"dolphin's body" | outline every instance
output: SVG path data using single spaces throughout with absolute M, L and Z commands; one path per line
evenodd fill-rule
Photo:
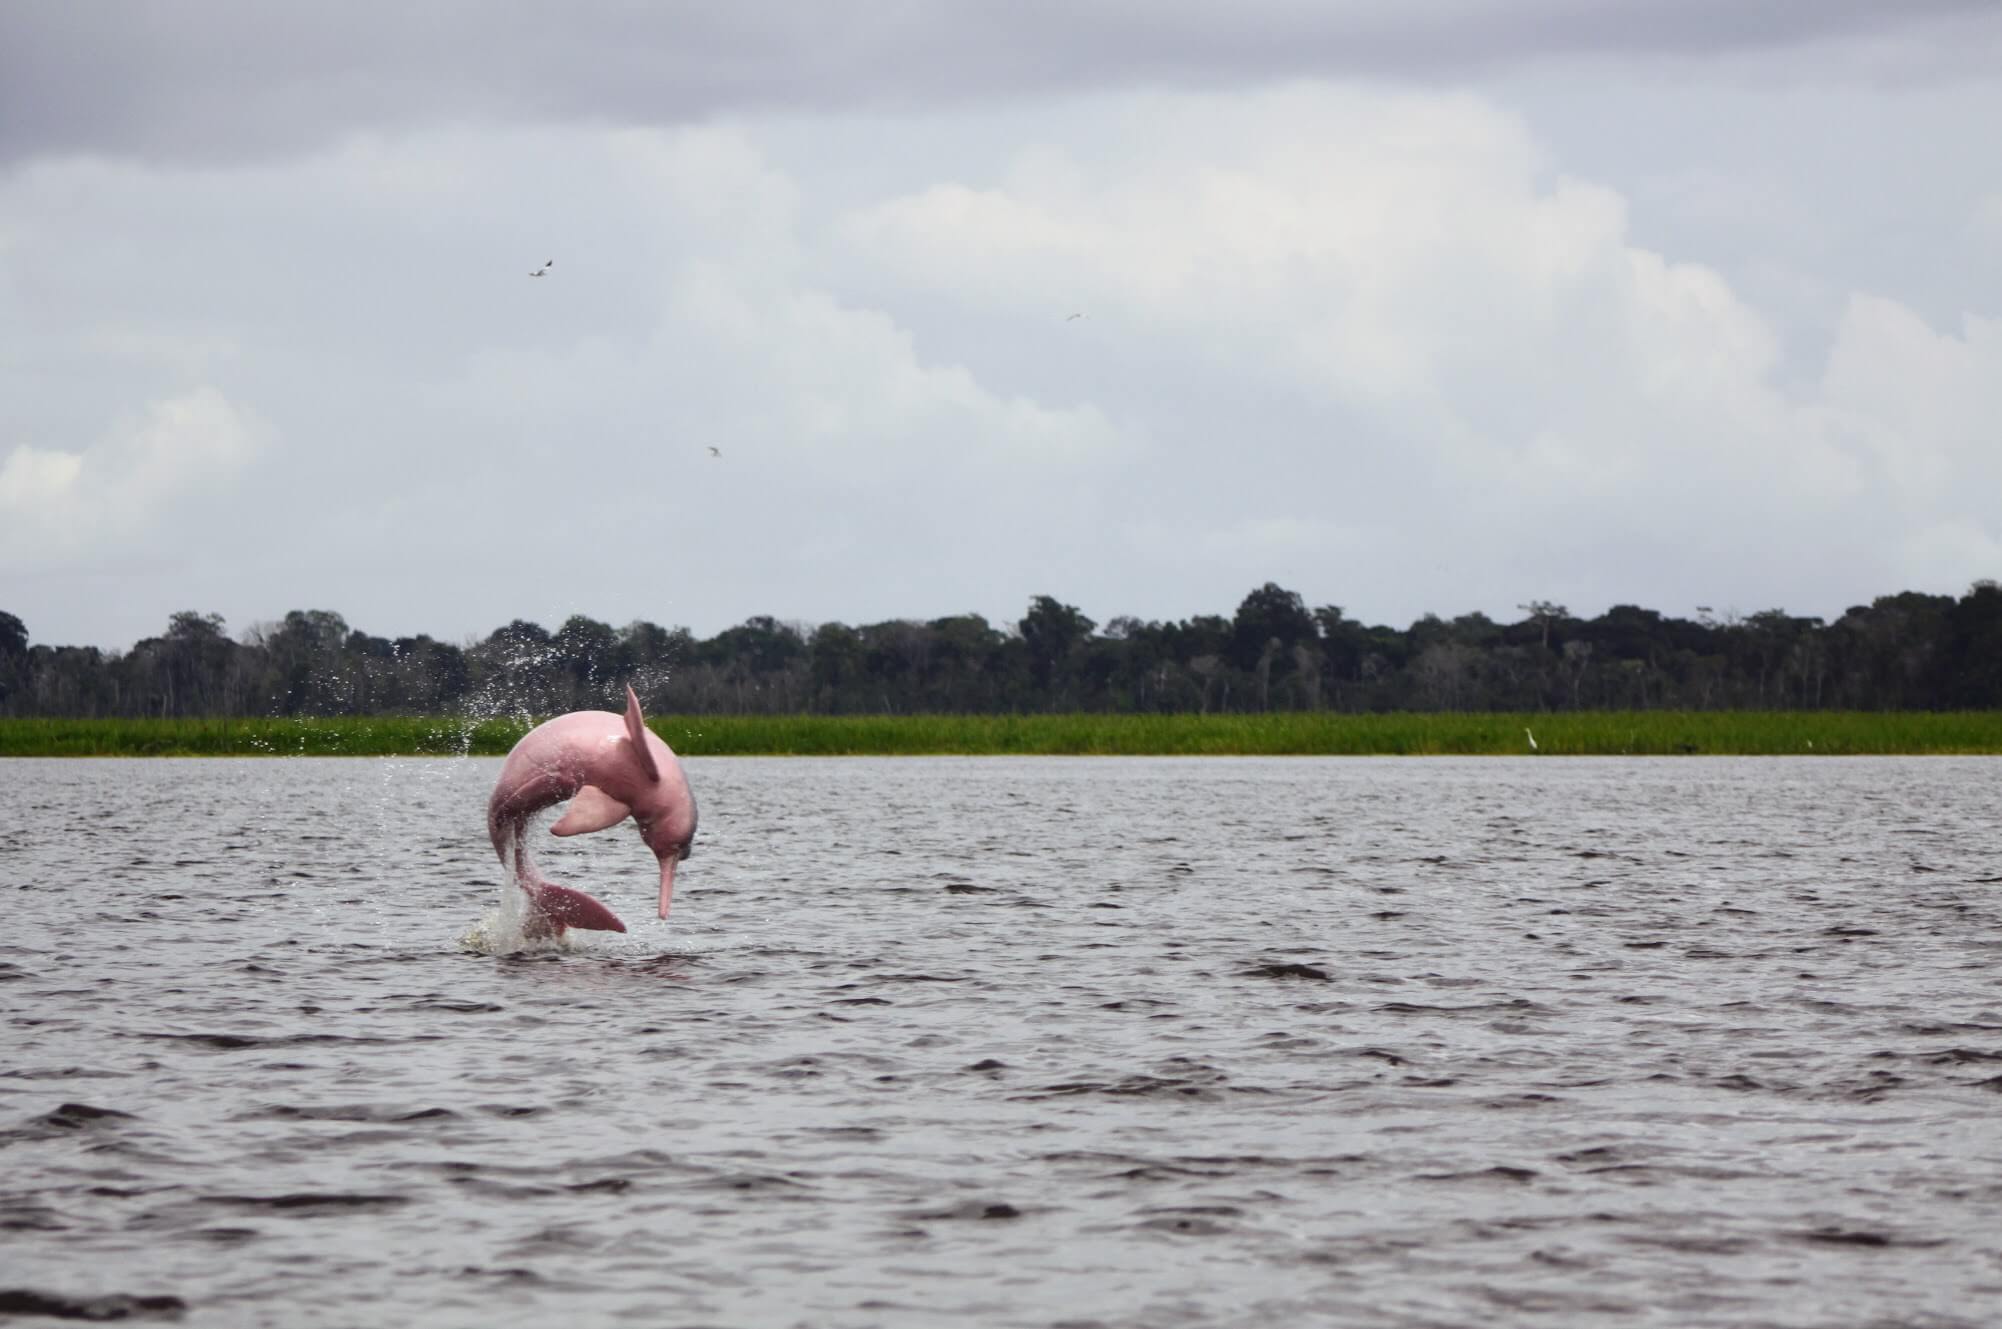
M 637 697 L 629 685 L 625 715 L 606 711 L 578 711 L 556 717 L 532 729 L 510 751 L 489 802 L 489 835 L 502 862 L 509 864 L 535 915 L 529 931 L 559 935 L 568 927 L 625 932 L 623 921 L 590 895 L 551 883 L 536 870 L 527 852 L 526 832 L 537 812 L 568 799 L 571 807 L 551 828 L 553 835 L 566 836 L 606 829 L 632 816 L 646 845 L 655 852 L 660 864 L 659 917 L 668 915 L 677 863 L 688 855 L 697 823 L 696 805 L 680 764 L 668 745 L 646 728 Z

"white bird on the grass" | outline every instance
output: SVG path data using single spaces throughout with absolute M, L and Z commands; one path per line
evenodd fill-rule
M 540 268 L 533 270 L 528 274 L 532 277 L 543 277 L 553 265 L 555 261 L 552 259 L 547 261 Z
M 1533 751 L 1537 750 L 1538 746 L 1533 734 L 1529 728 L 1525 727 L 1525 734 L 1527 738 L 1529 748 Z

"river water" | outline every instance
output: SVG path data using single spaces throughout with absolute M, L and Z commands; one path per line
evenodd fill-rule
M 2002 1306 L 2002 762 L 1988 759 L 710 759 L 687 763 L 704 819 L 667 925 L 652 918 L 653 859 L 628 826 L 541 850 L 550 877 L 598 894 L 633 927 L 559 949 L 514 947 L 482 815 L 496 760 L 0 761 L 0 1315 L 125 1316 L 221 1325 L 1210 1326 L 1993 1325 Z

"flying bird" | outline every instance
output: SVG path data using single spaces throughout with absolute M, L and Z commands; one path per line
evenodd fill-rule
M 1073 321 L 1087 317 L 1086 313 L 1080 312 L 1075 312 L 1068 315 L 1064 321 Z
M 713 458 L 720 458 L 721 454 L 720 449 L 715 446 L 708 446 L 709 455 Z
M 555 261 L 552 259 L 547 261 L 539 268 L 528 273 L 531 277 L 543 277 L 553 265 Z

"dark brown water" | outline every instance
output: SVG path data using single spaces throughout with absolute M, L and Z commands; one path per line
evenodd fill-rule
M 1698 760 L 717 760 L 689 762 L 705 820 L 668 926 L 651 920 L 652 858 L 627 827 L 543 850 L 551 877 L 598 893 L 634 927 L 566 951 L 511 951 L 482 811 L 496 760 L 0 761 L 0 1310 L 252 1325 L 1448 1325 L 1991 1326 L 2002 1301 L 2002 761 Z

